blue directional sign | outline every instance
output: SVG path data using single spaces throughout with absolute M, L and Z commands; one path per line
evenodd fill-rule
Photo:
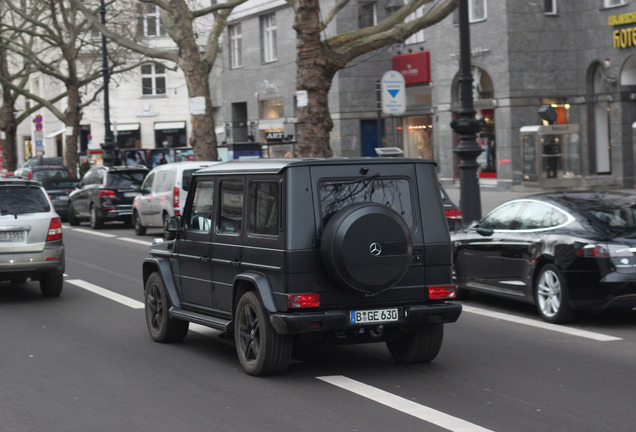
M 381 82 L 381 92 L 382 112 L 388 115 L 398 115 L 403 114 L 406 110 L 406 94 L 405 81 L 403 75 L 397 71 L 388 71 L 383 76 Z

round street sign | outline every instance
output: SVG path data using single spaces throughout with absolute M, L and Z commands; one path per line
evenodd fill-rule
M 42 131 L 43 127 L 42 123 L 39 123 L 39 122 L 35 124 L 35 130 L 38 131 Z
M 391 70 L 385 73 L 382 78 L 381 83 L 381 90 L 382 112 L 388 115 L 396 115 L 403 114 L 406 110 L 406 98 L 405 81 L 403 76 L 400 72 Z
M 43 119 L 42 115 L 39 114 L 35 116 L 35 121 L 36 123 L 40 123 L 44 120 Z

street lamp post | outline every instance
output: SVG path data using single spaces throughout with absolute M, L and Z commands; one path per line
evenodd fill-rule
M 460 65 L 459 78 L 461 109 L 459 111 L 459 119 L 451 121 L 451 127 L 459 136 L 460 142 L 454 151 L 460 159 L 460 207 L 462 211 L 464 222 L 468 224 L 481 218 L 481 205 L 480 192 L 477 171 L 479 164 L 475 161 L 482 151 L 476 140 L 476 134 L 481 128 L 480 122 L 475 118 L 475 110 L 473 104 L 473 89 L 472 85 L 473 79 L 471 72 L 470 35 L 468 15 L 468 0 L 458 0 L 459 24 L 460 54 Z
M 114 150 L 114 138 L 111 129 L 110 115 L 109 98 L 109 87 L 110 73 L 109 71 L 106 38 L 102 32 L 102 61 L 104 104 L 104 125 L 105 129 L 104 138 L 104 142 L 101 146 L 103 152 L 102 157 L 105 166 L 112 166 L 115 159 Z M 105 2 L 104 0 L 100 0 L 100 9 L 101 23 L 105 26 L 106 21 L 105 17 L 106 13 Z

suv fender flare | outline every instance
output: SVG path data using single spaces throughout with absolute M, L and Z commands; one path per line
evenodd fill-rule
M 180 302 L 177 293 L 177 289 L 174 283 L 173 272 L 169 261 L 165 258 L 149 257 L 144 260 L 142 267 L 142 276 L 144 289 L 147 280 L 153 272 L 157 271 L 161 276 L 166 287 L 167 292 L 170 299 L 170 304 L 174 307 L 180 307 Z
M 236 298 L 238 289 L 237 288 L 239 282 L 242 281 L 247 282 L 254 286 L 256 289 L 262 302 L 263 306 L 268 312 L 273 313 L 277 311 L 269 282 L 266 276 L 261 273 L 253 271 L 247 271 L 236 276 L 234 283 L 235 301 L 235 305 L 240 298 Z

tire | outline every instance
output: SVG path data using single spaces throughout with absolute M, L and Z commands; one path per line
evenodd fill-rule
M 176 233 L 167 231 L 166 228 L 166 220 L 167 220 L 169 216 L 168 214 L 164 212 L 162 217 L 163 235 L 165 240 L 172 240 L 176 237 Z
M 255 376 L 262 376 L 282 373 L 286 370 L 291 357 L 292 345 L 292 337 L 277 334 L 271 325 L 256 294 L 250 290 L 242 296 L 237 306 L 234 324 L 234 330 L 235 344 L 238 358 L 241 365 L 247 374 Z
M 146 232 L 146 227 L 144 227 L 141 221 L 139 214 L 135 211 L 133 214 L 132 218 L 134 230 L 137 235 L 144 235 Z
M 98 216 L 97 211 L 94 205 L 91 205 L 90 210 L 90 225 L 92 229 L 99 229 L 103 228 L 104 222 L 104 220 Z
M 42 295 L 46 297 L 57 297 L 60 295 L 63 288 L 63 274 L 52 274 L 44 274 L 40 276 L 39 284 Z
M 431 323 L 429 324 L 424 324 L 413 332 L 403 333 L 398 340 L 391 340 L 386 342 L 387 347 L 394 360 L 399 363 L 423 363 L 432 361 L 438 354 L 441 348 L 444 332 L 444 328 L 442 323 Z
M 163 343 L 180 342 L 185 338 L 188 332 L 189 322 L 170 317 L 168 312 L 170 307 L 170 303 L 165 285 L 161 276 L 155 272 L 150 275 L 145 285 L 144 299 L 146 324 L 151 337 L 154 341 Z
M 80 222 L 75 213 L 73 203 L 69 203 L 68 214 L 68 220 L 70 225 L 73 226 L 79 226 Z
M 320 248 L 322 262 L 328 275 L 340 286 L 368 293 L 375 294 L 390 288 L 399 282 L 409 269 L 412 258 L 412 240 L 409 227 L 399 214 L 387 206 L 371 203 L 356 203 L 339 210 L 330 218 L 323 231 Z
M 569 322 L 575 318 L 576 314 L 571 308 L 569 304 L 569 291 L 566 282 L 558 268 L 552 264 L 546 264 L 540 270 L 534 282 L 534 296 L 538 312 L 543 319 L 548 322 L 557 324 Z

